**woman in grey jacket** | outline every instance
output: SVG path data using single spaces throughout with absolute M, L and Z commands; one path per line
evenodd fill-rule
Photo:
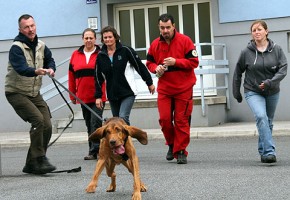
M 287 74 L 287 61 L 285 56 L 281 47 L 268 38 L 268 31 L 267 24 L 261 20 L 257 20 L 251 26 L 251 31 L 253 39 L 249 42 L 247 47 L 241 53 L 235 69 L 233 80 L 233 96 L 240 104 L 242 101 L 242 96 L 240 92 L 242 74 L 245 72 L 244 85 L 243 83 L 244 88 L 245 98 L 256 119 L 256 125 L 259 133 L 258 146 L 258 151 L 261 156 L 261 163 L 271 163 L 276 162 L 276 155 L 274 142 L 272 136 L 273 124 L 273 120 L 277 104 L 279 100 L 280 82 Z

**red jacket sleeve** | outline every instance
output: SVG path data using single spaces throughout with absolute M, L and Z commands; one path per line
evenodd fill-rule
M 68 89 L 74 94 L 76 94 L 76 82 L 74 68 L 72 62 L 74 57 L 74 53 L 73 53 L 70 60 L 68 74 L 68 87 L 69 87 Z M 72 100 L 76 99 L 70 94 L 69 93 L 69 98 Z

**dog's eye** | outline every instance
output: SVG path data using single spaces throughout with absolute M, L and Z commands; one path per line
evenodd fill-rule
M 107 130 L 105 131 L 106 135 L 108 135 L 112 132 L 109 130 Z
M 118 132 L 118 137 L 122 137 L 123 133 L 122 132 Z
M 116 127 L 115 130 L 117 132 L 121 132 L 121 129 L 118 127 Z

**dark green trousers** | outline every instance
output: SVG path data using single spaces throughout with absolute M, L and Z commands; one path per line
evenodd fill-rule
M 5 93 L 6 97 L 8 101 L 12 106 L 16 112 L 25 122 L 29 122 L 31 124 L 30 133 L 30 141 L 31 141 L 27 156 L 26 163 L 29 163 L 31 159 L 46 155 L 46 151 L 52 134 L 51 115 L 47 104 L 39 93 L 36 97 L 31 97 L 24 95 L 16 93 Z

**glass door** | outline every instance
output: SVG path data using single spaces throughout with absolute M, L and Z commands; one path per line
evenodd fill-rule
M 115 6 L 115 15 L 116 28 L 120 34 L 122 43 L 130 46 L 135 49 L 142 60 L 146 61 L 146 54 L 152 41 L 159 36 L 158 22 L 158 18 L 161 13 L 168 13 L 172 14 L 175 20 L 175 24 L 176 30 L 190 37 L 194 43 L 212 43 L 210 1 L 187 1 L 175 2 L 169 1 L 164 3 L 155 3 L 150 2 L 131 4 L 119 4 Z M 198 46 L 201 55 L 199 55 L 200 59 L 214 59 L 213 50 L 211 46 L 204 46 L 200 47 Z M 206 75 L 204 78 L 204 87 L 212 87 L 216 84 L 215 75 Z M 196 87 L 194 91 L 194 96 L 200 96 L 199 83 L 200 85 L 199 76 Z M 205 95 L 215 95 L 217 91 L 213 90 L 206 91 Z M 203 68 L 212 68 L 215 66 L 203 66 Z

